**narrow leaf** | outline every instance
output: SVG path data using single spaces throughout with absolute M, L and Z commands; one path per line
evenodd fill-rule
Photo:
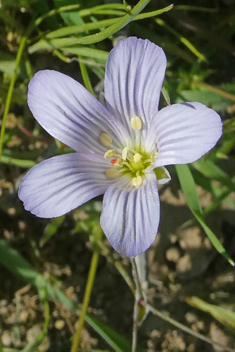
M 197 297 L 193 296 L 194 297 L 187 298 L 186 300 L 190 305 L 210 314 L 221 323 L 227 327 L 232 328 L 234 331 L 235 327 L 235 312 L 232 311 L 216 305 L 210 304 L 201 299 Z
M 227 174 L 210 160 L 204 157 L 197 161 L 192 164 L 195 168 L 197 170 L 207 177 L 220 182 L 224 185 L 230 188 L 231 192 L 233 191 L 234 193 L 235 189 L 235 184 Z
M 195 217 L 201 225 L 214 246 L 218 252 L 222 255 L 228 260 L 230 264 L 234 266 L 234 263 L 225 250 L 218 239 L 215 235 L 206 224 L 204 218 L 203 212 L 200 204 L 196 189 L 196 185 L 189 168 L 187 165 L 176 165 L 176 169 L 181 186 L 182 190 L 187 201 L 189 207 Z

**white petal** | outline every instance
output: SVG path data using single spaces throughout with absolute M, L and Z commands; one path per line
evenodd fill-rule
M 131 130 L 130 121 L 132 117 L 138 116 L 142 119 L 144 129 L 149 126 L 149 123 L 158 110 L 158 106 L 161 89 L 165 73 L 166 63 L 166 58 L 162 49 L 156 45 L 147 40 L 138 39 L 134 37 L 130 37 L 127 39 L 120 41 L 114 49 L 110 53 L 107 59 L 105 81 L 105 94 L 106 104 L 109 110 L 116 114 L 125 126 Z
M 142 186 L 138 188 L 130 188 L 128 184 L 126 184 L 126 190 L 123 185 L 116 183 L 116 187 L 112 186 L 108 188 L 104 195 L 103 206 L 101 217 L 101 227 L 108 238 L 112 246 L 120 253 L 130 256 L 135 256 L 147 250 L 153 242 L 156 236 L 158 229 L 160 213 L 160 208 L 158 190 L 156 177 L 154 173 L 149 173 L 146 177 Z
M 24 208 L 39 217 L 47 218 L 58 217 L 81 205 L 91 199 L 99 195 L 104 193 L 108 186 L 112 183 L 105 175 L 105 171 L 107 168 L 107 162 L 102 155 L 79 153 L 73 153 L 54 157 L 40 163 L 31 169 L 24 177 L 21 182 L 19 192 L 19 197 L 24 203 Z
M 152 129 L 148 131 L 148 135 L 146 138 L 148 145 L 154 140 L 158 151 L 158 155 L 154 167 L 172 164 L 179 164 L 190 163 L 198 159 L 214 147 L 222 133 L 222 124 L 220 116 L 213 110 L 200 103 L 195 102 L 189 103 L 175 104 L 167 107 L 158 112 L 153 121 Z
M 34 116 L 47 132 L 54 137 L 77 151 L 91 151 L 104 153 L 105 148 L 100 142 L 99 137 L 102 132 L 110 134 L 114 142 L 118 142 L 121 138 L 125 140 L 126 134 L 121 124 L 116 121 L 110 112 L 81 85 L 70 77 L 58 72 L 50 70 L 40 71 L 34 76 L 29 85 L 28 98 L 28 105 Z

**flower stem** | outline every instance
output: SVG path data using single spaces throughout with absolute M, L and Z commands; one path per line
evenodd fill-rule
M 147 302 L 146 295 L 142 288 L 142 279 L 144 278 L 140 277 L 144 275 L 140 272 L 144 270 L 145 262 L 145 253 L 137 257 L 135 257 L 131 258 L 133 276 L 136 288 L 135 289 L 135 298 L 133 318 L 133 322 L 132 343 L 132 348 L 131 352 L 136 352 L 137 346 L 138 329 L 141 324 L 145 318 L 148 312 L 146 308 L 147 306 Z
M 98 246 L 94 244 L 94 252 L 92 257 L 86 285 L 84 297 L 80 316 L 78 322 L 78 324 L 77 329 L 73 338 L 73 342 L 71 350 L 71 352 L 77 352 L 79 347 L 81 332 L 83 328 L 85 318 L 89 304 L 91 294 L 95 277 L 99 256 L 100 250 Z M 95 237 L 101 238 L 102 234 L 102 230 L 99 227 L 95 228 L 94 227 Z

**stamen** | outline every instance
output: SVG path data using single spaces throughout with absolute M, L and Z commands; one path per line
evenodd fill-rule
M 136 116 L 132 117 L 130 121 L 132 129 L 135 130 L 139 130 L 141 129 L 143 124 L 142 120 L 139 116 Z
M 142 155 L 141 155 L 138 153 L 136 153 L 133 158 L 134 159 L 134 163 L 135 161 L 136 163 L 140 161 L 142 159 Z
M 125 161 L 127 157 L 128 149 L 128 147 L 124 147 L 122 151 L 122 159 Z
M 118 170 L 113 168 L 109 168 L 111 169 L 107 169 L 105 172 L 106 177 L 110 179 L 115 179 L 120 176 L 120 174 Z
M 119 167 L 123 166 L 122 160 L 120 158 L 116 158 L 111 160 L 111 164 L 114 166 L 119 166 Z
M 143 183 L 143 178 L 142 177 L 138 175 L 138 176 L 133 178 L 132 180 L 132 184 L 134 187 L 138 187 L 142 185 Z
M 102 132 L 99 137 L 100 142 L 105 146 L 110 146 L 112 142 L 112 140 L 111 136 L 110 136 L 107 134 L 103 132 Z
M 108 150 L 104 155 L 104 157 L 105 159 L 113 157 L 115 155 L 116 151 L 112 149 Z

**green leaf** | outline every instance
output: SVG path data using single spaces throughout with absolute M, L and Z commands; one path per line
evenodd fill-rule
M 76 25 L 84 23 L 77 9 L 72 11 L 66 12 L 60 12 L 60 14 L 63 19 L 67 25 Z M 61 6 L 75 5 L 79 2 L 76 0 L 54 0 L 55 7 L 58 8 L 63 7 Z
M 60 28 L 54 31 L 52 31 L 46 35 L 45 36 L 46 39 L 54 39 L 56 38 L 70 36 L 74 34 L 77 34 L 92 30 L 99 29 L 101 29 L 110 25 L 116 22 L 118 19 L 114 18 L 116 19 L 109 19 L 93 22 L 86 23 L 79 25 Z M 39 42 L 35 43 L 38 44 Z
M 177 96 L 173 99 L 175 103 L 178 103 L 186 101 L 197 101 L 210 107 L 218 111 L 221 111 L 232 105 L 232 104 L 231 100 L 216 93 L 211 91 L 203 90 L 185 90 L 177 93 Z
M 224 185 L 230 188 L 231 192 L 235 192 L 235 184 L 227 174 L 210 160 L 205 157 L 197 161 L 192 164 L 195 169 L 202 173 L 205 176 L 214 180 L 216 180 L 220 182 Z
M 78 25 L 73 25 L 61 28 L 60 28 L 45 35 L 44 38 L 49 39 L 54 39 L 56 38 L 69 36 L 92 30 L 99 29 L 103 29 L 103 28 L 111 25 L 118 21 L 118 19 L 116 18 L 110 18 L 112 19 L 107 19 L 94 22 L 85 23 Z M 145 13 L 142 13 L 136 16 L 133 20 L 133 21 L 151 17 L 156 16 L 168 11 L 172 8 L 172 4 L 163 9 Z M 40 41 L 35 44 L 39 45 L 39 42 L 44 39 L 42 38 Z
M 85 45 L 99 42 L 107 38 L 112 35 L 118 31 L 130 22 L 135 16 L 139 14 L 142 10 L 150 1 L 151 0 L 140 0 L 136 6 L 129 12 L 125 15 L 119 19 L 113 24 L 104 30 L 102 32 L 80 38 L 61 38 L 64 40 L 66 39 L 67 41 L 63 41 L 62 44 L 59 42 L 50 41 L 49 43 L 55 47 L 56 48 L 58 48 L 64 46 L 76 44 L 85 44 Z M 47 42 L 47 40 L 45 44 L 43 39 L 43 42 L 39 41 L 40 42 L 40 48 L 38 48 L 38 43 L 35 44 L 29 48 L 29 53 L 32 53 L 40 49 L 45 48 Z
M 120 352 L 127 351 L 131 351 L 131 343 L 122 337 L 114 330 L 93 318 L 94 321 L 96 325 L 95 328 L 90 322 L 89 325 L 93 327 L 99 335 L 103 337 L 103 338 L 110 346 L 114 348 L 115 351 Z M 139 348 L 138 350 L 137 348 L 137 352 L 143 351 Z
M 223 189 L 212 182 L 209 178 L 205 176 L 200 172 L 198 170 L 194 169 L 193 171 L 192 169 L 193 176 L 195 180 L 197 185 L 199 185 L 203 188 L 209 192 L 216 198 L 209 206 L 204 209 L 203 210 L 204 215 L 210 212 L 219 206 L 223 200 L 224 201 L 231 193 L 231 189 L 229 188 Z M 231 181 L 235 182 L 235 176 Z
M 57 231 L 60 226 L 63 222 L 65 218 L 65 215 L 62 216 L 57 218 L 53 218 L 50 222 L 46 227 L 44 231 L 44 233 L 40 241 L 40 246 L 43 246 Z
M 86 57 L 92 58 L 106 62 L 108 56 L 108 52 L 101 50 L 91 48 L 77 45 L 78 46 L 74 46 L 63 48 L 62 46 L 61 50 L 62 50 L 65 52 L 70 53 L 76 55 L 80 55 Z
M 72 26 L 60 28 L 47 34 L 41 39 L 36 43 L 29 48 L 29 53 L 35 52 L 39 50 L 49 49 L 53 47 L 58 49 L 64 46 L 68 46 L 76 44 L 83 43 L 80 39 L 76 37 L 64 38 L 66 36 L 74 34 L 78 34 L 83 32 L 87 32 L 91 30 L 98 29 L 103 29 L 104 27 L 111 26 L 105 30 L 108 30 L 115 25 L 119 26 L 121 21 L 115 18 L 111 18 L 113 19 L 109 19 L 93 22 L 87 23 L 83 23 L 79 25 Z M 137 15 L 131 19 L 134 21 L 159 15 L 172 9 L 173 5 L 170 5 L 162 9 L 158 10 Z M 61 40 L 53 41 L 51 39 L 57 39 L 62 36 Z M 97 32 L 93 37 L 98 35 Z
M 125 5 L 124 4 L 114 3 L 106 3 L 108 4 L 103 4 L 89 8 L 83 9 L 79 11 L 80 16 L 83 17 L 84 17 L 99 13 L 102 11 L 107 10 L 123 10 L 125 9 Z
M 37 162 L 30 160 L 26 160 L 13 158 L 9 156 L 2 155 L 1 158 L 1 162 L 6 164 L 13 165 L 24 168 L 30 168 L 37 164 L 35 163 Z
M 208 303 L 201 299 L 197 297 L 193 296 L 194 297 L 187 298 L 186 300 L 190 305 L 210 314 L 221 323 L 227 327 L 230 328 L 235 329 L 235 312 L 232 311 L 219 306 L 213 305 Z
M 89 76 L 86 65 L 83 62 L 79 61 L 79 64 L 82 76 L 84 83 L 84 84 L 86 88 L 91 94 L 95 95 L 93 89 Z M 81 59 L 80 55 L 79 58 L 80 59 Z
M 201 225 L 212 243 L 218 252 L 222 255 L 228 260 L 230 264 L 234 266 L 234 262 L 229 256 L 215 235 L 206 224 L 204 219 L 204 215 L 200 204 L 199 199 L 197 194 L 196 185 L 189 168 L 187 165 L 176 165 L 176 169 L 181 186 L 182 190 L 187 201 L 189 207 L 195 217 Z
M 85 44 L 83 45 L 93 44 L 101 41 L 109 37 L 114 34 L 125 26 L 130 22 L 132 21 L 134 17 L 140 13 L 143 9 L 150 1 L 151 0 L 140 0 L 134 8 L 129 12 L 112 25 L 104 30 L 104 31 L 92 35 L 86 36 L 82 38 L 78 38 L 78 44 Z
M 40 41 L 29 48 L 29 53 L 31 54 L 37 51 L 42 50 L 48 50 L 61 49 L 62 51 L 78 55 L 80 55 L 88 57 L 95 58 L 106 61 L 108 54 L 108 52 L 101 50 L 93 48 L 87 47 L 81 45 L 77 45 L 78 41 L 78 38 L 72 37 L 68 38 L 62 38 L 47 40 L 40 40 Z

